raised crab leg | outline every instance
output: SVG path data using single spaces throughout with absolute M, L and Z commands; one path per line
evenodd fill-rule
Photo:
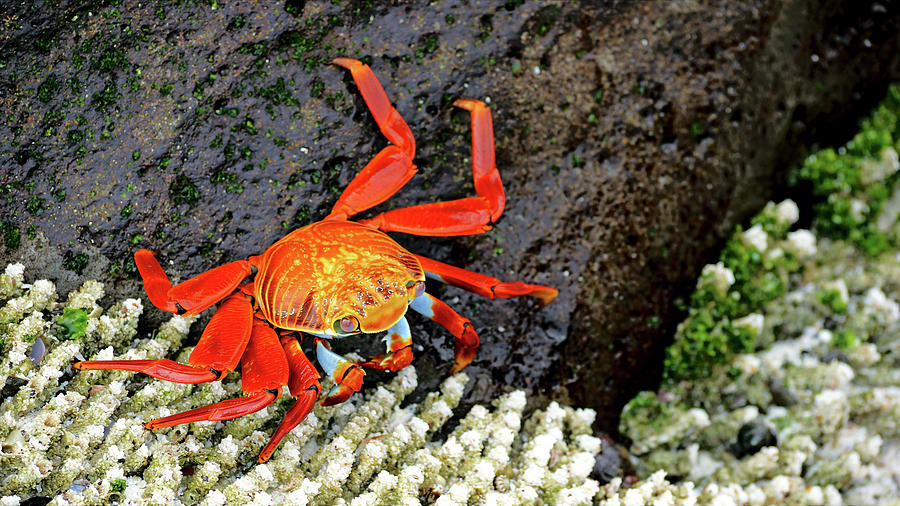
M 289 371 L 287 359 L 276 334 L 269 324 L 260 320 L 254 320 L 249 341 L 241 358 L 242 373 L 241 384 L 243 392 L 250 395 L 243 397 L 225 400 L 217 403 L 149 421 L 144 424 L 146 428 L 152 429 L 199 421 L 229 420 L 258 411 L 273 403 L 281 394 L 282 387 L 288 383 Z
M 249 261 L 244 260 L 228 263 L 200 274 L 173 287 L 170 281 L 151 250 L 141 249 L 134 254 L 135 262 L 144 283 L 146 293 L 153 304 L 162 310 L 182 315 L 194 315 L 206 309 L 233 292 L 244 279 L 253 273 L 253 268 Z
M 449 201 L 425 204 L 398 209 L 379 214 L 372 218 L 359 221 L 387 232 L 393 231 L 425 236 L 451 236 L 477 234 L 491 229 L 490 224 L 498 220 L 505 207 L 505 195 L 499 173 L 495 165 L 493 132 L 490 110 L 483 102 L 472 99 L 458 99 L 453 105 L 470 111 L 472 134 L 472 159 L 475 188 L 478 196 Z
M 377 154 L 362 170 L 346 188 L 333 208 L 329 218 L 344 219 L 385 201 L 405 184 L 416 173 L 416 167 L 413 163 L 415 152 L 415 141 L 409 127 L 391 103 L 384 90 L 369 66 L 351 58 L 335 58 L 333 63 L 349 70 L 378 126 L 387 139 L 392 143 Z
M 396 372 L 406 367 L 411 363 L 413 358 L 412 347 L 412 338 L 409 325 L 405 317 L 401 317 L 399 321 L 387 330 L 387 353 L 374 356 L 368 360 L 359 364 L 360 366 L 378 370 Z
M 259 455 L 258 462 L 263 463 L 268 460 L 283 438 L 300 423 L 304 420 L 313 408 L 321 390 L 318 372 L 303 352 L 299 343 L 292 334 L 282 335 L 280 341 L 286 355 L 290 372 L 288 382 L 291 395 L 296 399 L 273 434 L 269 442 Z
M 428 278 L 440 281 L 492 299 L 496 297 L 501 298 L 509 298 L 527 295 L 540 299 L 542 306 L 550 303 L 558 294 L 558 290 L 547 286 L 528 284 L 519 281 L 503 282 L 496 278 L 477 273 L 453 266 L 419 255 L 415 255 L 420 262 Z
M 411 301 L 410 308 L 439 324 L 453 334 L 455 338 L 455 364 L 451 367 L 450 374 L 454 374 L 464 368 L 473 360 L 480 343 L 479 338 L 470 321 L 457 313 L 445 303 L 427 293 L 424 293 Z
M 327 340 L 315 337 L 318 362 L 326 374 L 331 376 L 335 384 L 322 401 L 322 406 L 331 406 L 345 401 L 354 393 L 361 389 L 365 372 L 360 366 L 333 352 L 328 347 Z
M 200 383 L 223 379 L 228 372 L 234 371 L 246 348 L 251 335 L 252 307 L 246 295 L 242 293 L 236 293 L 223 301 L 204 330 L 199 341 L 189 357 L 189 365 L 182 364 L 166 359 L 134 360 L 83 361 L 73 364 L 74 368 L 81 370 L 112 369 L 140 372 L 164 380 L 179 383 Z

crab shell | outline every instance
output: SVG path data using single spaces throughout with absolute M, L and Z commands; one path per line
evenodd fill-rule
M 346 221 L 322 221 L 295 230 L 271 246 L 263 255 L 251 259 L 258 269 L 254 284 L 256 301 L 264 318 L 278 328 L 327 335 L 341 335 L 335 332 L 336 322 L 351 315 L 359 322 L 358 332 L 374 333 L 386 330 L 403 317 L 411 300 L 416 296 L 417 283 L 425 280 L 424 270 L 416 257 L 379 230 L 364 224 Z

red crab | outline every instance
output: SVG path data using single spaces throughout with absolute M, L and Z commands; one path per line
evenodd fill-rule
M 164 380 L 182 383 L 199 383 L 220 380 L 240 364 L 243 396 L 146 422 L 149 429 L 197 421 L 231 419 L 261 410 L 279 398 L 285 385 L 296 399 L 258 459 L 260 463 L 267 461 L 283 437 L 307 416 L 320 394 L 319 373 L 302 351 L 300 341 L 304 335 L 313 340 L 319 365 L 335 384 L 322 401 L 325 406 L 342 402 L 362 387 L 364 368 L 397 371 L 409 365 L 413 357 L 411 333 L 405 315 L 408 307 L 440 324 L 455 336 L 455 362 L 450 371 L 457 372 L 471 362 L 480 341 L 469 320 L 424 291 L 426 276 L 490 298 L 531 295 L 548 304 L 559 292 L 554 288 L 517 282 L 506 282 L 412 254 L 391 239 L 385 232 L 398 232 L 426 236 L 450 236 L 476 234 L 489 230 L 504 210 L 505 196 L 495 163 L 490 109 L 481 101 L 461 98 L 453 104 L 471 113 L 474 184 L 478 196 L 393 210 L 354 223 L 347 218 L 387 200 L 415 174 L 415 138 L 369 67 L 354 59 L 338 58 L 332 62 L 349 70 L 382 133 L 392 143 L 376 155 L 346 188 L 327 218 L 291 232 L 260 255 L 218 266 L 173 287 L 151 250 L 141 249 L 134 256 L 151 303 L 164 311 L 191 316 L 220 303 L 185 365 L 167 359 L 84 361 L 73 364 L 76 369 L 117 369 L 141 372 Z M 328 340 L 358 333 L 371 333 L 388 332 L 387 352 L 360 363 L 352 362 L 331 351 Z

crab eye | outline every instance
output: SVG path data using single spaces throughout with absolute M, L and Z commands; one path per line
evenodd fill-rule
M 347 316 L 335 322 L 333 328 L 334 331 L 339 334 L 345 334 L 352 333 L 358 331 L 359 327 L 359 322 L 355 317 L 351 316 Z
M 422 296 L 425 292 L 425 283 L 420 281 L 417 286 L 416 289 L 416 297 L 418 297 Z

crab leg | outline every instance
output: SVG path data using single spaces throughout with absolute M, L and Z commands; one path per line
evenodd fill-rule
M 472 99 L 458 99 L 453 105 L 470 111 L 472 134 L 472 158 L 474 182 L 478 196 L 450 201 L 418 205 L 386 212 L 361 222 L 375 227 L 386 232 L 392 231 L 427 236 L 451 236 L 477 234 L 491 229 L 490 224 L 498 220 L 505 207 L 505 195 L 499 173 L 495 165 L 493 130 L 490 110 L 483 102 Z
M 250 300 L 245 294 L 238 292 L 228 297 L 221 303 L 205 328 L 197 344 L 192 351 L 188 360 L 189 364 L 193 366 L 228 372 L 234 371 L 246 349 L 251 336 L 251 330 L 253 326 L 253 310 Z
M 481 341 L 469 320 L 461 316 L 446 304 L 427 293 L 421 295 L 413 300 L 410 305 L 412 309 L 442 326 L 453 334 L 455 338 L 455 361 L 449 373 L 454 374 L 468 365 L 473 359 Z
M 259 455 L 258 462 L 263 463 L 268 460 L 283 438 L 301 422 L 303 421 L 313 408 L 320 392 L 319 375 L 315 368 L 303 352 L 299 343 L 292 335 L 283 335 L 280 341 L 287 357 L 290 372 L 288 383 L 291 395 L 297 399 L 287 412 L 266 446 Z
M 234 419 L 258 411 L 273 403 L 281 394 L 282 387 L 288 383 L 289 371 L 287 359 L 274 331 L 266 322 L 254 320 L 248 344 L 241 358 L 242 372 L 241 384 L 243 392 L 253 395 L 223 401 L 147 422 L 144 426 L 149 429 L 171 426 L 190 422 Z
M 360 366 L 378 370 L 395 372 L 408 366 L 411 362 L 413 358 L 412 347 L 412 338 L 410 328 L 405 317 L 401 317 L 399 321 L 387 330 L 388 334 L 386 338 L 388 342 L 387 353 L 371 357 L 368 361 L 359 364 Z
M 134 256 L 136 265 L 144 282 L 145 290 L 151 302 L 162 310 L 178 314 L 196 314 L 211 306 L 235 290 L 242 281 L 254 271 L 250 262 L 245 260 L 228 263 L 200 274 L 173 287 L 164 271 L 155 257 L 155 253 L 146 249 L 139 249 Z
M 198 368 L 165 359 L 149 359 L 147 360 L 125 360 L 81 361 L 72 364 L 73 368 L 80 370 L 125 370 L 143 373 L 153 377 L 172 382 L 190 384 L 203 383 L 218 380 L 225 376 L 223 372 Z
M 350 70 L 354 80 L 370 111 L 383 134 L 393 145 L 386 147 L 371 160 L 346 188 L 333 209 L 330 217 L 344 219 L 364 210 L 368 209 L 386 200 L 404 185 L 416 173 L 416 168 L 412 161 L 415 155 L 415 141 L 409 127 L 391 103 L 384 90 L 370 67 L 354 59 L 346 58 L 335 58 L 332 63 Z
M 327 341 L 316 337 L 317 359 L 325 374 L 331 375 L 335 385 L 323 400 L 322 405 L 327 406 L 338 404 L 348 399 L 354 392 L 358 392 L 361 388 L 365 374 L 364 370 L 356 364 L 333 352 L 328 348 Z
M 496 297 L 501 298 L 508 298 L 529 295 L 540 299 L 542 305 L 546 305 L 558 295 L 558 290 L 546 286 L 527 284 L 519 281 L 503 282 L 496 278 L 473 272 L 418 255 L 414 255 L 420 262 L 428 278 L 440 281 L 492 299 Z
M 495 154 L 492 121 L 490 110 L 484 102 L 475 99 L 463 98 L 455 100 L 453 105 L 466 110 L 470 112 L 470 123 L 472 131 L 472 163 L 475 189 L 478 195 L 488 200 L 491 213 L 491 221 L 496 222 L 504 210 L 505 204 L 505 194 L 498 170 L 495 165 Z
M 237 293 L 224 300 L 209 322 L 189 358 L 189 365 L 181 364 L 167 359 L 151 360 L 130 360 L 84 361 L 76 363 L 72 366 L 79 370 L 114 369 L 141 372 L 163 380 L 179 383 L 202 383 L 221 379 L 229 372 L 234 371 L 249 342 L 252 317 L 252 307 L 247 297 L 241 293 Z

